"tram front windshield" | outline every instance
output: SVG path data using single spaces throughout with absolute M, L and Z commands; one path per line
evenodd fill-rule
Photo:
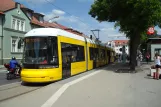
M 50 37 L 28 37 L 26 38 L 25 39 L 24 54 L 23 59 L 23 63 L 26 64 L 57 64 L 58 61 L 56 60 L 58 59 L 57 54 L 57 41 L 56 37 L 48 38 Z

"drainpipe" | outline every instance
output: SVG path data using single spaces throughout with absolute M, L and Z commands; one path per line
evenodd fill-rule
M 3 62 L 3 32 L 4 22 L 3 24 L 4 18 L 4 14 L 2 17 L 2 30 L 1 43 L 1 56 L 2 60 L 1 62 L 3 65 L 4 60 Z

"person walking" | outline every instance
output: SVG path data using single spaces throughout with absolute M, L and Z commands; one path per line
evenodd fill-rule
M 156 73 L 155 74 L 155 79 L 159 80 L 159 74 L 160 76 L 159 71 L 161 67 L 161 57 L 157 54 L 159 53 L 156 53 L 154 58 L 155 62 Z
M 146 58 L 147 64 L 148 64 L 150 57 L 150 55 L 148 51 L 146 54 Z

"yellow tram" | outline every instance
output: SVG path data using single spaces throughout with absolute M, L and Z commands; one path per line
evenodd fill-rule
M 24 41 L 23 63 L 23 68 L 21 72 L 21 80 L 25 82 L 32 82 L 38 83 L 54 81 L 58 80 L 78 74 L 98 67 L 106 65 L 112 62 L 114 62 L 115 54 L 115 53 L 112 49 L 100 44 L 98 44 L 92 40 L 63 30 L 55 28 L 37 28 L 39 29 L 34 29 L 25 34 Z

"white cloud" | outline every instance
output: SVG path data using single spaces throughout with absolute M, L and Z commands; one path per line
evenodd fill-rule
M 48 20 L 51 19 L 56 16 L 59 16 L 59 18 L 51 20 L 54 21 L 58 21 L 72 23 L 81 23 L 79 20 L 79 18 L 75 16 L 67 16 L 65 12 L 60 10 L 54 9 L 53 8 L 52 12 L 46 14 L 44 18 L 46 19 L 44 20 Z
M 64 11 L 53 9 L 52 12 L 46 14 L 45 19 L 46 20 L 52 19 L 53 17 L 58 16 L 60 17 L 52 20 L 53 21 L 59 21 L 60 24 L 63 24 L 63 22 L 70 24 L 66 27 L 69 27 L 84 33 L 84 34 L 88 36 L 92 34 L 92 35 L 94 34 L 90 31 L 93 29 L 100 29 L 99 35 L 100 39 L 102 42 L 106 42 L 113 39 L 126 39 L 125 35 L 118 32 L 118 29 L 114 29 L 114 23 L 110 23 L 106 22 L 106 23 L 104 22 L 100 23 L 94 20 L 91 21 L 95 24 L 91 25 L 89 25 L 87 24 L 78 17 L 74 16 L 70 16 L 66 15 L 66 13 Z M 98 37 L 98 32 L 94 32 L 96 37 Z
M 105 27 L 104 24 L 100 26 L 104 26 L 104 27 L 101 28 L 100 35 L 100 40 L 104 42 L 111 41 L 109 40 L 123 39 L 127 39 L 125 35 L 121 33 L 119 33 L 115 28 L 114 30 L 114 26 L 112 24 L 108 23 L 107 24 L 106 22 Z
M 52 12 L 45 14 L 45 15 L 44 19 L 47 20 L 56 21 L 60 20 L 64 20 L 64 18 L 65 12 L 60 10 L 54 9 L 53 8 Z M 58 16 L 58 18 L 54 18 L 57 17 Z
M 64 15 L 65 13 L 66 12 L 59 10 L 55 9 L 51 12 L 54 14 L 59 15 Z

